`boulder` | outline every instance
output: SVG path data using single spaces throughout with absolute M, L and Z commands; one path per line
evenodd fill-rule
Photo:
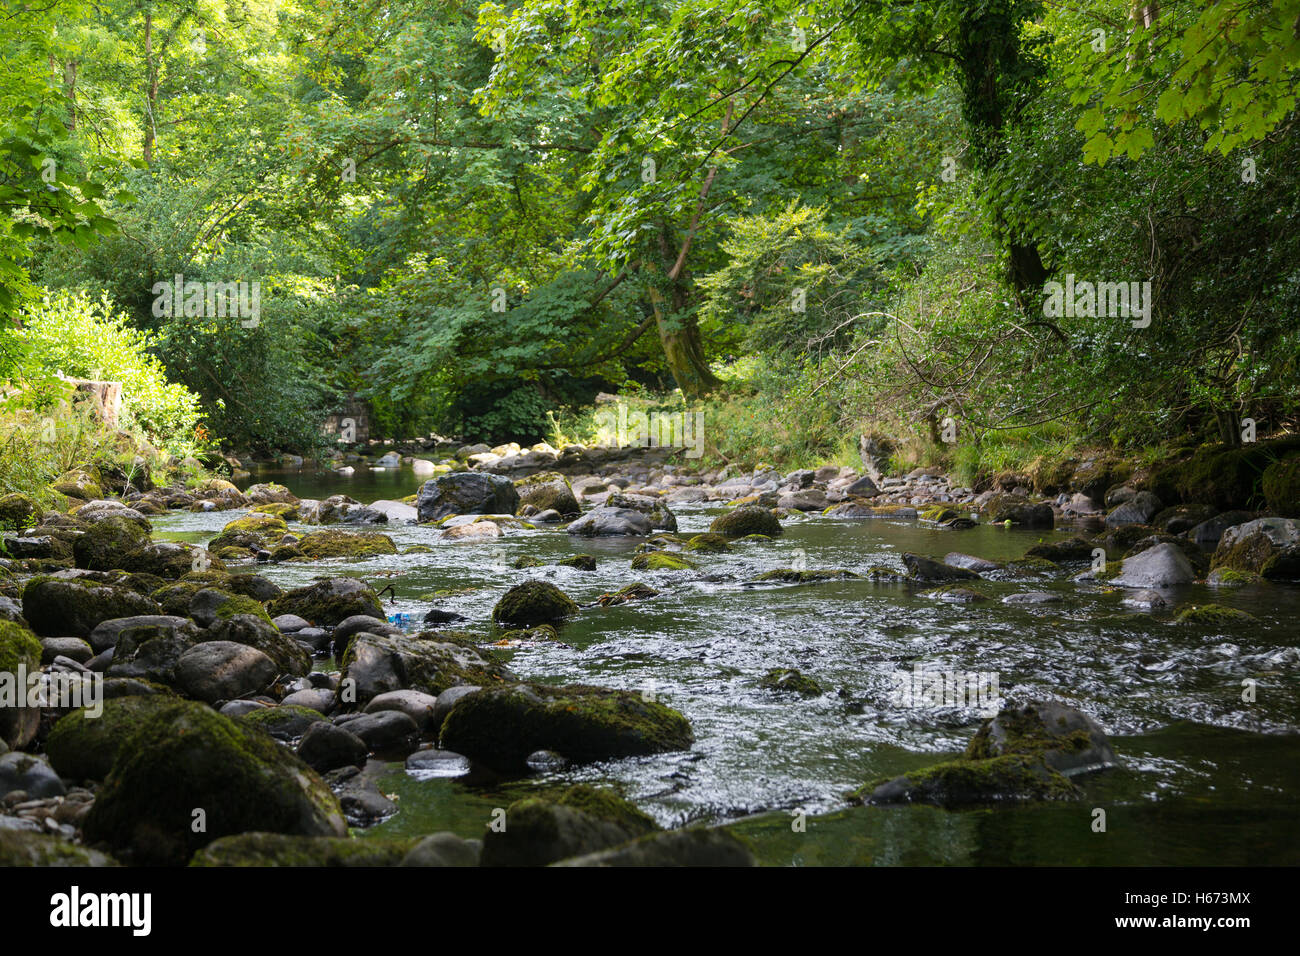
M 123 633 L 146 631 L 152 636 L 162 631 L 181 632 L 187 635 L 191 643 L 197 638 L 198 628 L 189 619 L 180 616 L 164 615 L 141 615 L 103 621 L 92 630 L 88 638 L 89 644 L 97 654 L 116 646 Z M 137 645 L 149 638 L 137 634 L 133 641 Z
M 1032 701 L 1020 706 L 1004 707 L 994 718 L 986 720 L 968 746 L 967 756 L 974 760 L 997 757 L 1012 754 L 1038 755 L 1048 767 L 1067 776 L 1118 766 L 1118 760 L 1099 724 L 1083 712 L 1056 701 Z
M 1212 568 L 1226 567 L 1233 570 L 1258 574 L 1268 580 L 1290 580 L 1300 578 L 1300 519 L 1268 517 L 1253 520 L 1227 528 L 1223 533 L 1211 562 Z
M 964 567 L 958 567 L 910 552 L 903 552 L 902 559 L 910 580 L 927 583 L 937 583 L 979 579 L 979 574 Z
M 83 824 L 87 841 L 108 845 L 120 857 L 140 865 L 181 865 L 201 848 L 219 837 L 252 831 L 274 832 L 307 836 L 346 836 L 346 823 L 336 798 L 314 771 L 270 737 L 222 716 L 200 703 L 177 701 L 149 715 L 123 744 L 109 774 Z M 205 827 L 194 826 L 200 812 Z
M 568 534 L 589 537 L 646 536 L 652 533 L 653 528 L 650 517 L 636 510 L 601 506 L 594 509 L 569 525 L 567 529 Z
M 21 791 L 30 799 L 41 799 L 64 795 L 66 789 L 60 777 L 43 758 L 20 752 L 10 752 L 0 756 L 0 800 L 10 793 Z
M 315 560 L 344 557 L 351 558 L 364 558 L 397 553 L 397 547 L 388 535 L 376 532 L 352 532 L 334 529 L 306 533 L 295 545 L 302 559 Z
M 315 584 L 291 590 L 270 602 L 268 610 L 272 618 L 289 613 L 303 618 L 318 626 L 332 626 L 355 614 L 384 618 L 383 607 L 375 593 L 362 582 L 352 578 L 329 578 Z
M 990 499 L 983 508 L 984 513 L 991 522 L 999 523 L 1008 522 L 1030 528 L 1051 528 L 1054 524 L 1054 513 L 1050 505 L 1045 502 L 1033 502 L 1024 496 L 1015 494 L 999 494 Z
M 1134 524 L 1147 525 L 1163 508 L 1162 502 L 1152 492 L 1138 491 L 1107 514 L 1105 524 L 1109 529 Z
M 1186 556 L 1176 545 L 1165 542 L 1123 560 L 1119 576 L 1112 579 L 1111 583 L 1122 587 L 1139 588 L 1163 588 L 1192 583 L 1196 577 L 1194 569 Z
M 111 515 L 94 524 L 74 541 L 73 552 L 76 567 L 102 571 L 106 571 L 123 568 L 126 555 L 140 548 L 150 541 L 150 532 L 147 526 L 143 528 L 136 522 L 125 517 Z
M 320 774 L 343 767 L 364 765 L 369 749 L 365 742 L 342 726 L 337 726 L 327 721 L 311 724 L 298 743 L 297 752 L 301 759 Z
M 310 672 L 312 663 L 310 654 L 292 637 L 281 633 L 263 616 L 247 614 L 235 614 L 216 621 L 202 632 L 201 640 L 208 642 L 232 642 L 256 649 L 271 659 L 278 673 L 303 676 Z
M 353 638 L 342 660 L 342 678 L 355 691 L 355 703 L 362 708 L 381 693 L 412 688 L 436 697 L 447 689 L 460 684 L 495 686 L 515 678 L 506 668 L 487 659 L 471 646 L 448 641 L 439 641 L 437 635 L 422 637 L 400 634 L 373 634 L 362 632 Z
M 196 645 L 185 651 L 178 659 L 175 671 L 177 685 L 190 697 L 214 704 L 219 701 L 235 699 L 260 692 L 272 682 L 279 672 L 277 665 L 265 654 L 253 647 L 232 641 L 214 640 Z
M 196 853 L 189 865 L 196 867 L 308 867 L 315 868 L 388 867 L 401 864 L 412 846 L 412 840 L 321 836 L 295 836 L 276 833 L 250 832 L 217 839 Z
M 567 479 L 557 472 L 542 472 L 514 481 L 519 497 L 520 506 L 532 506 L 539 512 L 554 510 L 564 517 L 581 515 L 581 508 Z
M 72 636 L 87 637 L 95 627 L 103 621 L 130 616 L 158 614 L 160 609 L 154 601 L 129 589 L 91 581 L 70 578 L 38 577 L 29 581 L 23 592 L 23 615 L 36 633 L 45 636 Z
M 556 586 L 548 582 L 535 579 L 511 587 L 493 608 L 492 618 L 497 624 L 529 626 L 559 621 L 578 613 L 579 607 Z
M 714 519 L 710 524 L 709 531 L 730 538 L 741 538 L 753 534 L 760 534 L 770 537 L 782 536 L 783 530 L 777 517 L 768 509 L 751 505 L 743 505 Z
M 546 797 L 532 797 L 514 802 L 507 808 L 504 828 L 485 831 L 481 861 L 481 866 L 538 866 L 620 845 L 659 829 L 657 824 L 611 791 L 578 785 Z
M 9 621 L 0 621 L 0 674 L 13 675 L 4 679 L 14 682 L 11 686 L 14 692 L 25 695 L 26 689 L 16 684 L 18 674 L 25 671 L 29 675 L 39 674 L 43 646 L 31 632 L 20 624 Z M 39 729 L 41 709 L 22 706 L 0 706 L 0 746 L 0 753 L 6 746 L 15 750 L 26 746 L 34 740 Z
M 522 767 L 531 753 L 548 749 L 578 763 L 627 756 L 636 756 L 689 748 L 694 739 L 689 722 L 679 713 L 658 702 L 645 700 L 639 693 L 579 685 L 564 687 L 525 684 L 487 689 L 464 697 L 453 707 L 442 726 L 441 745 L 491 766 L 505 769 Z
M 416 505 L 420 522 L 436 521 L 453 514 L 501 514 L 514 515 L 518 510 L 520 499 L 514 484 L 504 476 L 475 472 L 460 472 L 440 476 L 426 482 L 417 494 Z
M 106 699 L 98 716 L 94 716 L 84 708 L 65 715 L 53 727 L 46 741 L 46 751 L 52 765 L 61 776 L 73 781 L 102 780 L 107 776 L 126 739 L 153 714 L 173 704 L 177 698 L 170 695 L 157 694 L 145 696 L 135 695 Z

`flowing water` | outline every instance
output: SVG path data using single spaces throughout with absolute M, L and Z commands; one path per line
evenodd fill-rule
M 326 573 L 359 575 L 386 592 L 387 610 L 421 617 L 432 606 L 463 614 L 487 644 L 499 638 L 488 622 L 492 607 L 509 586 L 531 576 L 552 581 L 582 605 L 636 580 L 662 591 L 660 597 L 616 607 L 586 609 L 551 641 L 505 650 L 520 678 L 549 683 L 591 683 L 652 693 L 690 718 L 698 742 L 688 751 L 539 773 L 525 781 L 418 777 L 397 764 L 379 768 L 381 789 L 397 798 L 401 811 L 365 835 L 409 835 L 445 830 L 479 837 L 494 809 L 543 782 L 612 782 L 667 827 L 696 821 L 733 822 L 769 864 L 1293 864 L 1300 861 L 1300 820 L 1294 810 L 1300 787 L 1300 588 L 1276 585 L 1220 592 L 1193 585 L 1167 594 L 1171 604 L 1215 602 L 1249 611 L 1260 624 L 1215 630 L 1173 624 L 1170 612 L 1135 613 L 1121 605 L 1122 592 L 1071 581 L 1068 574 L 991 581 L 988 602 L 952 605 L 896 584 L 852 580 L 778 586 L 749 583 L 766 570 L 793 567 L 863 571 L 874 564 L 900 567 L 904 550 L 938 557 L 955 550 L 998 561 L 1021 557 L 1028 546 L 1053 535 L 987 525 L 951 532 L 902 521 L 811 518 L 786 522 L 786 535 L 772 543 L 738 544 L 729 554 L 691 554 L 695 572 L 633 572 L 628 566 L 640 539 L 572 539 L 561 529 L 517 531 L 489 542 L 441 542 L 436 529 L 408 526 L 382 528 L 399 546 L 430 544 L 432 553 L 256 568 L 285 589 Z M 953 811 L 924 807 L 847 807 L 843 793 L 869 780 L 937 763 L 962 751 L 982 719 L 983 700 L 934 707 L 904 707 L 895 693 L 897 678 L 918 668 L 993 678 L 1003 699 L 1054 697 L 1084 709 L 1105 727 L 1124 767 L 1079 780 L 1086 795 L 1078 802 Z M 259 474 L 307 498 L 344 493 L 363 501 L 411 495 L 424 479 L 392 470 L 342 477 L 328 473 Z M 240 511 L 155 518 L 158 536 L 203 543 Z M 818 681 L 825 693 L 808 699 L 758 688 L 756 680 L 777 667 L 793 667 Z M 681 534 L 704 532 L 721 507 L 674 506 Z M 576 553 L 595 554 L 599 570 L 509 566 L 524 555 L 549 563 Z M 1026 590 L 1059 592 L 1059 603 L 1012 606 L 999 598 Z M 1106 810 L 1106 832 L 1094 832 L 1095 808 Z M 1254 681 L 1255 700 L 1243 701 L 1243 681 Z

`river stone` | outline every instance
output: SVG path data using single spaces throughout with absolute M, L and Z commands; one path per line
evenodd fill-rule
M 1004 707 L 997 715 L 984 723 L 968 746 L 967 757 L 976 760 L 1018 754 L 1039 756 L 1049 768 L 1068 776 L 1116 766 L 1119 762 L 1100 725 L 1081 711 L 1056 701 L 1030 701 L 1021 706 Z
M 942 563 L 951 567 L 959 568 L 978 573 L 996 570 L 1001 566 L 997 563 L 989 560 L 959 552 L 949 552 L 943 559 Z
M 123 568 L 123 557 L 150 541 L 150 530 L 147 520 L 142 524 L 121 515 L 109 513 L 76 539 L 72 545 L 76 567 L 102 571 L 106 571 Z
M 27 628 L 15 623 L 6 621 L 0 623 L 0 671 L 15 676 L 24 669 L 29 675 L 39 673 L 42 648 L 36 637 Z M 41 707 L 5 706 L 0 708 L 0 744 L 16 749 L 26 746 L 34 740 L 39 730 L 41 718 Z M 23 693 L 25 702 L 25 689 L 14 687 L 15 692 Z
M 529 754 L 538 750 L 552 750 L 578 763 L 625 756 L 635 756 L 686 749 L 694 740 L 689 722 L 681 714 L 658 702 L 644 700 L 641 693 L 578 685 L 563 687 L 522 684 L 510 687 L 489 688 L 459 700 L 442 725 L 441 746 L 464 754 L 469 758 L 503 770 L 523 766 Z
M 137 678 L 173 686 L 177 680 L 176 669 L 182 655 L 200 639 L 200 633 L 193 623 L 183 619 L 179 624 L 170 623 L 174 618 L 158 615 L 148 615 L 132 619 L 141 623 L 119 629 L 115 643 L 111 648 L 112 658 L 106 672 L 107 676 L 115 678 Z M 143 623 L 154 620 L 158 623 Z
M 166 541 L 153 541 L 125 555 L 121 562 L 122 570 L 135 573 L 152 574 L 164 579 L 173 580 L 199 569 L 223 570 L 225 566 L 221 560 L 197 547 Z
M 435 706 L 431 716 L 430 725 L 433 730 L 440 732 L 443 723 L 455 704 L 465 697 L 482 689 L 479 685 L 457 685 L 446 689 L 437 696 Z
M 365 742 L 346 728 L 327 721 L 311 724 L 298 743 L 297 752 L 300 758 L 320 774 L 343 767 L 360 766 L 365 763 L 369 748 Z
M 483 540 L 503 537 L 504 533 L 496 523 L 489 521 L 477 521 L 447 528 L 442 533 L 440 537 L 447 540 Z
M 418 522 L 418 510 L 413 506 L 400 501 L 386 500 L 379 500 L 374 502 L 369 506 L 371 510 L 385 515 L 389 524 L 414 524 Z
M 1069 799 L 1077 797 L 1080 792 L 1066 777 L 1048 767 L 1039 757 L 1014 754 L 988 759 L 959 759 L 913 771 L 895 778 L 868 784 L 851 795 L 853 801 L 882 806 L 924 803 L 947 808 L 1053 799 Z
M 419 772 L 429 776 L 444 777 L 461 777 L 470 771 L 470 762 L 465 756 L 451 751 L 434 748 L 423 748 L 415 751 L 408 756 L 405 763 L 405 770 Z
M 237 595 L 214 588 L 200 588 L 191 598 L 188 616 L 202 627 L 209 627 L 218 621 L 239 613 L 261 617 L 265 615 L 265 611 L 261 604 L 253 599 L 242 595 Z
M 519 494 L 510 479 L 503 476 L 476 472 L 459 472 L 440 476 L 424 483 L 417 495 L 416 506 L 420 523 L 435 521 L 454 514 L 516 514 L 520 501 Z
M 431 721 L 437 702 L 437 697 L 416 690 L 404 689 L 380 694 L 371 699 L 364 709 L 364 713 L 375 713 L 383 711 L 400 711 L 412 719 L 422 733 Z
M 273 619 L 272 622 L 282 633 L 291 634 L 295 633 L 311 626 L 307 620 L 294 614 L 282 614 Z
M 291 636 L 282 634 L 263 617 L 246 614 L 237 614 L 217 621 L 203 631 L 199 639 L 206 641 L 230 641 L 258 649 L 273 661 L 279 673 L 303 676 L 310 672 L 312 667 L 311 655 Z
M 1061 596 L 1051 592 L 1023 592 L 1005 596 L 1002 600 L 1003 604 L 1018 605 L 1041 605 L 1061 602 Z
M 979 579 L 979 575 L 973 571 L 960 567 L 955 567 L 939 561 L 910 552 L 903 552 L 902 560 L 908 572 L 908 578 L 914 581 L 932 583 Z
M 188 635 L 191 640 L 198 637 L 198 629 L 188 618 L 169 615 L 140 615 L 124 618 L 117 618 L 101 622 L 90 633 L 88 637 L 89 644 L 97 654 L 116 646 L 122 634 L 129 632 L 147 632 L 155 635 L 164 632 L 178 632 Z M 136 644 L 142 639 L 137 637 Z
M 313 836 L 346 836 L 347 825 L 337 800 L 315 772 L 272 738 L 216 713 L 203 704 L 180 701 L 151 714 L 125 743 L 83 823 L 86 841 L 108 845 L 118 856 L 140 865 L 182 865 L 198 850 L 219 837 L 253 830 Z M 193 827 L 195 809 L 204 810 L 205 829 Z
M 210 703 L 237 698 L 262 691 L 278 675 L 279 669 L 270 657 L 253 647 L 242 643 L 220 640 L 213 640 L 196 645 L 181 655 L 176 666 L 176 682 L 188 696 Z
M 504 828 L 485 831 L 481 866 L 538 866 L 620 845 L 660 829 L 654 821 L 610 791 L 578 784 L 547 798 L 532 797 L 514 802 L 506 810 Z
M 283 503 L 296 504 L 299 499 L 285 486 L 274 483 L 257 483 L 249 487 L 244 493 L 245 498 L 250 502 L 257 505 L 275 503 Z
M 754 505 L 742 505 L 729 512 L 719 516 L 712 521 L 709 527 L 709 532 L 720 534 L 730 538 L 742 538 L 754 534 L 760 534 L 770 537 L 779 537 L 784 533 L 778 519 L 769 509 Z
M 472 648 L 455 643 L 438 641 L 436 635 L 424 638 L 401 634 L 379 635 L 364 632 L 354 637 L 343 659 L 343 681 L 351 681 L 357 705 L 364 706 L 381 693 L 409 688 L 419 690 L 436 697 L 457 684 L 497 685 L 504 680 L 513 680 L 513 675 L 501 665 L 490 662 Z
M 88 637 L 95 627 L 103 621 L 131 616 L 157 614 L 161 610 L 154 601 L 127 588 L 68 578 L 38 577 L 29 581 L 23 592 L 23 615 L 37 634 L 44 636 L 69 636 Z
M 569 525 L 566 533 L 586 537 L 641 536 L 647 536 L 653 532 L 652 524 L 648 516 L 636 510 L 601 506 L 594 509 Z
M 0 816 L 0 867 L 98 867 L 117 866 L 116 861 L 104 853 L 70 843 L 66 839 L 34 831 L 37 824 L 17 817 Z M 23 825 L 30 823 L 33 833 L 6 825 L 9 820 Z
M 556 472 L 542 472 L 515 481 L 515 486 L 519 496 L 520 506 L 533 506 L 539 513 L 553 510 L 564 516 L 576 516 L 581 514 L 581 509 L 573 490 L 567 479 L 563 475 Z
M 284 697 L 281 702 L 282 706 L 289 706 L 300 707 L 313 710 L 323 715 L 328 715 L 336 707 L 336 691 L 326 688 L 309 688 L 299 690 Z
M 1287 566 L 1300 543 L 1300 520 L 1277 517 L 1268 517 L 1253 520 L 1230 527 L 1224 531 L 1212 559 L 1212 568 L 1226 567 L 1235 570 L 1260 574 L 1265 577 L 1285 577 L 1286 573 L 1271 573 L 1280 564 L 1283 571 L 1287 570 Z
M 427 836 L 418 841 L 401 861 L 400 865 L 404 867 L 476 867 L 480 865 L 483 844 L 481 840 L 462 838 L 448 831 Z
M 354 615 L 364 615 L 383 619 L 384 614 L 382 606 L 377 596 L 364 583 L 353 578 L 337 577 L 291 590 L 270 602 L 268 612 L 273 617 L 291 613 L 319 626 L 333 626 Z
M 1054 524 L 1054 513 L 1050 504 L 1043 502 L 1034 503 L 1023 495 L 1013 494 L 999 494 L 990 499 L 984 506 L 983 511 L 991 522 L 998 523 L 1009 521 L 1014 525 L 1019 525 L 1030 528 L 1052 528 Z
M 264 700 L 253 699 L 251 700 L 230 700 L 223 704 L 217 711 L 222 715 L 233 719 L 241 717 L 274 706 Z
M 1120 574 L 1109 582 L 1122 587 L 1139 588 L 1165 588 L 1194 582 L 1196 575 L 1189 560 L 1177 546 L 1166 542 L 1155 546 L 1123 560 Z
M 1153 590 L 1145 589 L 1127 595 L 1120 601 L 1123 605 L 1143 610 L 1151 610 L 1167 606 L 1168 601 L 1158 592 Z
M 362 740 L 371 752 L 412 751 L 418 744 L 420 730 L 416 721 L 400 710 L 385 710 L 377 712 L 370 712 L 355 716 L 339 725 Z
M 193 856 L 191 867 L 300 867 L 323 868 L 371 868 L 396 866 L 401 862 L 411 845 L 410 839 L 391 839 L 320 836 L 307 837 L 258 832 L 248 832 L 215 840 Z
M 65 715 L 53 727 L 46 741 L 46 750 L 52 766 L 63 777 L 73 781 L 102 780 L 108 775 L 123 744 L 141 723 L 160 710 L 171 706 L 177 699 L 170 694 L 153 694 L 116 697 L 105 699 L 98 716 L 93 716 L 84 708 Z
M 19 752 L 9 752 L 0 757 L 0 799 L 13 792 L 24 791 L 31 800 L 64 795 L 66 789 L 60 777 L 43 758 Z
M 510 588 L 494 607 L 492 614 L 492 620 L 498 624 L 530 626 L 539 624 L 557 622 L 578 613 L 579 607 L 555 585 L 545 581 L 533 579 L 521 583 Z
M 754 855 L 745 843 L 725 828 L 701 827 L 697 826 L 647 835 L 624 845 L 560 861 L 552 865 L 564 867 L 750 867 L 757 865 Z
M 1164 508 L 1160 499 L 1150 492 L 1139 491 L 1116 507 L 1106 516 L 1105 523 L 1108 528 L 1112 528 L 1132 524 L 1148 524 L 1154 516 Z
M 603 507 L 635 511 L 645 515 L 650 521 L 652 530 L 662 530 L 675 533 L 678 527 L 676 517 L 662 500 L 650 496 L 615 492 L 610 494 L 604 503 Z
M 882 493 L 870 476 L 863 476 L 855 481 L 844 489 L 844 494 L 851 497 L 871 498 L 877 496 Z

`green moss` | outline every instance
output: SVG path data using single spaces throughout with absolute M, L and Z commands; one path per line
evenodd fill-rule
M 502 641 L 509 642 L 524 642 L 553 641 L 558 640 L 558 632 L 553 626 L 544 624 L 532 628 L 508 630 L 502 636 Z
M 983 804 L 1011 801 L 1073 799 L 1080 795 L 1079 789 L 1061 774 L 1045 766 L 1038 757 L 1010 753 L 996 758 L 955 760 L 908 773 L 896 778 L 877 778 L 847 795 L 854 803 L 927 803 L 947 807 Z
M 299 505 L 285 502 L 271 502 L 264 504 L 258 505 L 252 509 L 254 513 L 271 515 L 282 519 L 286 521 L 297 518 L 299 511 Z
M 104 700 L 102 711 L 98 717 L 91 717 L 84 708 L 67 714 L 56 723 L 46 741 L 46 749 L 52 766 L 61 776 L 76 781 L 105 779 L 124 743 L 148 717 L 174 702 L 168 691 L 167 695 L 129 696 Z
M 411 545 L 401 550 L 402 555 L 424 554 L 433 553 L 434 549 L 430 546 L 426 545 L 417 544 Z
M 300 556 L 294 560 L 317 560 L 342 557 L 353 558 L 363 558 L 397 553 L 397 548 L 389 536 L 375 532 L 351 532 L 334 529 L 327 529 L 309 533 L 303 536 L 295 546 Z
M 903 572 L 891 567 L 876 565 L 868 568 L 862 577 L 875 583 L 902 583 L 907 581 L 907 575 Z
M 554 792 L 547 792 L 544 797 L 552 802 L 577 810 L 595 818 L 614 823 L 637 835 L 658 831 L 662 829 L 653 819 L 612 789 L 579 784 Z
M 1179 610 L 1175 618 L 1175 622 L 1213 627 L 1228 627 L 1258 624 L 1258 619 L 1247 612 L 1217 604 L 1190 605 Z
M 1295 455 L 1268 465 L 1262 476 L 1262 490 L 1268 508 L 1280 515 L 1290 517 L 1300 517 L 1300 455 Z
M 1227 567 L 1220 567 L 1213 570 L 1210 574 L 1207 583 L 1213 586 L 1227 588 L 1237 588 L 1260 583 L 1264 580 L 1259 575 L 1252 572 L 1240 571 Z
M 639 600 L 657 596 L 659 592 L 640 582 L 636 582 L 625 586 L 612 594 L 606 592 L 597 600 L 601 606 L 614 606 L 635 600 Z
M 560 566 L 572 567 L 584 571 L 593 571 L 597 570 L 597 562 L 594 556 L 585 554 L 580 554 L 555 562 Z
M 20 665 L 24 666 L 28 673 L 34 673 L 39 670 L 42 653 L 42 647 L 39 641 L 31 631 L 17 623 L 0 619 L 0 673 L 16 674 Z
M 924 509 L 917 515 L 923 520 L 938 522 L 947 521 L 960 516 L 960 513 L 950 507 L 943 505 L 935 505 Z
M 768 690 L 797 693 L 802 696 L 812 697 L 821 695 L 823 691 L 821 685 L 814 679 L 804 676 L 797 669 L 777 668 L 768 671 L 758 682 L 759 687 Z
M 262 603 L 248 596 L 236 594 L 230 594 L 227 600 L 216 608 L 215 613 L 217 620 L 226 620 L 236 615 L 245 614 L 257 617 L 269 624 L 273 623 L 265 607 Z
M 578 613 L 579 607 L 555 585 L 539 580 L 530 580 L 510 588 L 493 609 L 492 618 L 495 623 L 529 625 L 558 621 Z
M 0 496 L 0 529 L 11 530 L 19 530 L 27 528 L 39 513 L 39 507 L 32 497 L 19 493 L 11 493 Z
M 685 546 L 688 551 L 711 553 L 724 553 L 732 550 L 726 536 L 712 533 L 704 533 L 690 537 Z
M 782 536 L 783 530 L 779 521 L 770 510 L 757 506 L 745 505 L 714 519 L 708 531 L 730 538 L 742 538 L 755 534 L 762 534 L 772 538 Z
M 418 839 L 400 838 L 308 837 L 273 833 L 253 832 L 224 837 L 213 842 L 195 854 L 189 865 L 196 867 L 386 867 L 399 865 Z
M 759 582 L 770 581 L 778 581 L 786 583 L 805 584 L 837 580 L 856 579 L 862 577 L 857 573 L 841 569 L 819 569 L 809 570 L 775 569 L 764 573 L 754 580 Z
M 296 705 L 281 705 L 262 708 L 240 716 L 238 720 L 250 726 L 256 727 L 270 734 L 285 734 L 296 737 L 301 735 L 312 723 L 327 722 L 326 718 L 316 710 Z
M 540 566 L 543 563 L 538 559 L 532 556 L 522 556 L 511 563 L 511 567 L 515 569 L 523 569 Z
M 679 556 L 663 552 L 651 552 L 636 555 L 631 561 L 631 568 L 635 570 L 691 570 L 697 568 L 695 564 Z
M 0 867 L 87 867 L 118 866 L 117 862 L 106 854 L 74 844 L 65 839 L 47 834 L 4 829 L 0 829 Z
M 107 571 L 122 568 L 124 557 L 150 542 L 150 532 L 138 522 L 124 517 L 110 515 L 93 524 L 85 533 L 76 539 L 73 545 L 73 552 L 78 567 L 101 571 Z

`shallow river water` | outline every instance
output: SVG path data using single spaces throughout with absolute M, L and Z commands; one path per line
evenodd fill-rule
M 819 517 L 785 522 L 785 536 L 769 544 L 740 544 L 727 554 L 694 554 L 695 572 L 633 572 L 628 566 L 640 539 L 572 539 L 561 529 L 517 531 L 490 542 L 440 542 L 436 528 L 381 527 L 399 546 L 430 544 L 432 553 L 256 568 L 285 589 L 325 574 L 354 574 L 384 588 L 389 614 L 407 610 L 418 621 L 433 606 L 463 614 L 487 644 L 499 638 L 488 621 L 492 607 L 509 586 L 531 576 L 551 580 L 581 605 L 636 580 L 662 591 L 657 598 L 616 607 L 588 609 L 560 630 L 560 641 L 508 649 L 511 668 L 522 678 L 549 683 L 589 683 L 652 692 L 691 719 L 697 743 L 687 752 L 605 762 L 513 781 L 415 777 L 398 764 L 369 768 L 402 810 L 363 836 L 404 835 L 446 830 L 479 837 L 493 810 L 541 782 L 611 782 L 667 827 L 698 821 L 735 823 L 767 864 L 1136 864 L 1293 864 L 1300 861 L 1300 589 L 1282 584 L 1220 592 L 1193 585 L 1166 594 L 1171 606 L 1212 601 L 1250 611 L 1261 623 L 1228 631 L 1173 624 L 1170 610 L 1135 614 L 1120 604 L 1123 592 L 1071 581 L 1070 574 L 991 582 L 989 602 L 952 605 L 900 585 L 854 580 L 775 586 L 748 583 L 773 568 L 863 570 L 881 564 L 899 567 L 904 550 L 937 557 L 956 550 L 997 561 L 1019 558 L 1029 546 L 1054 534 L 983 525 L 969 530 L 940 530 L 903 520 L 838 520 Z M 904 707 L 894 694 L 896 673 L 924 669 L 994 675 L 1003 700 L 1055 697 L 1080 708 L 1103 724 L 1124 766 L 1079 780 L 1086 795 L 1078 802 L 954 811 L 923 807 L 848 807 L 843 793 L 870 779 L 930 765 L 962 751 L 982 719 L 979 706 Z M 307 498 L 343 493 L 366 502 L 412 494 L 424 480 L 405 470 L 333 474 L 259 474 Z M 155 517 L 158 536 L 203 543 L 242 511 Z M 757 679 L 774 667 L 795 667 L 821 684 L 824 694 L 807 699 L 758 688 Z M 596 555 L 595 573 L 562 567 L 510 568 L 521 555 L 549 562 L 579 553 Z M 681 534 L 704 532 L 721 507 L 674 506 Z M 1031 606 L 1002 604 L 1001 596 L 1027 590 L 1060 592 L 1062 602 Z M 1094 808 L 1106 809 L 1106 832 L 1094 832 Z M 1246 679 L 1255 681 L 1255 701 L 1242 701 Z

